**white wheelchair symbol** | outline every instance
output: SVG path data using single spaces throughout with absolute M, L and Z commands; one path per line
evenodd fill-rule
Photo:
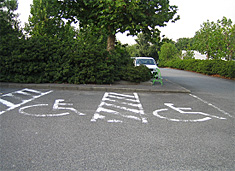
M 153 113 L 153 115 L 158 117 L 162 119 L 165 119 L 170 121 L 181 122 L 198 122 L 207 121 L 213 118 L 219 119 L 223 120 L 227 118 L 220 117 L 205 113 L 201 112 L 193 112 L 189 110 L 192 110 L 192 108 L 176 107 L 174 107 L 174 104 L 170 103 L 164 103 L 164 105 L 180 113 L 180 114 L 191 115 L 202 115 L 205 117 L 198 119 L 176 119 L 167 117 L 160 114 L 158 113 L 162 112 L 167 111 L 169 110 L 166 108 L 155 110 Z
M 50 105 L 48 104 L 35 104 L 37 105 L 32 105 L 23 107 L 19 109 L 19 113 L 30 116 L 41 117 L 48 117 L 63 116 L 71 114 L 70 112 L 64 112 L 60 113 L 48 114 L 43 113 L 41 114 L 29 113 L 25 111 L 27 109 L 37 107 L 42 107 Z M 74 108 L 73 107 L 69 107 L 67 106 L 71 106 L 74 104 L 68 103 L 61 103 L 64 102 L 64 99 L 58 99 L 56 100 L 55 101 L 53 107 L 53 111 L 64 110 L 71 111 L 77 114 L 82 116 L 85 115 Z

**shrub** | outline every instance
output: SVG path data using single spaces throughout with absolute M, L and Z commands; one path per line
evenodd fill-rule
M 223 76 L 229 78 L 235 78 L 235 61 L 231 61 L 215 60 L 200 60 L 190 59 L 187 59 L 183 60 L 174 60 L 162 62 L 162 60 L 159 66 L 162 67 L 168 67 L 180 69 L 185 70 L 193 71 L 209 75 L 218 75 Z
M 139 82 L 148 78 L 146 68 L 141 67 L 138 69 L 133 66 L 129 67 L 130 72 L 136 73 L 126 76 L 129 71 L 127 71 L 127 66 L 131 66 L 132 62 L 131 59 L 126 51 L 125 47 L 118 44 L 115 51 L 114 50 L 111 54 L 106 51 L 106 45 L 103 44 L 101 40 L 94 37 L 88 40 L 87 36 L 82 36 L 76 40 L 65 41 L 61 40 L 56 37 L 33 37 L 26 40 L 22 39 L 18 45 L 12 52 L 9 52 L 9 56 L 0 58 L 0 81 L 8 82 L 29 83 L 60 83 L 83 84 L 93 83 L 94 84 L 109 84 L 124 78 L 129 81 Z
M 150 71 L 146 66 L 142 65 L 136 67 L 131 65 L 129 65 L 124 71 L 123 69 L 122 79 L 124 80 L 138 83 L 150 80 L 152 76 Z

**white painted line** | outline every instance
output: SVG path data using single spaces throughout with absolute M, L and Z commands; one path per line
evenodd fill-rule
M 74 108 L 70 107 L 60 107 L 63 106 L 71 106 L 74 104 L 68 103 L 60 103 L 65 101 L 66 100 L 62 99 L 59 99 L 55 100 L 55 102 L 53 106 L 53 110 L 70 110 L 74 112 L 79 115 L 86 115 L 80 112 Z
M 91 120 L 92 122 L 96 122 L 97 119 L 105 119 L 105 115 L 103 114 L 111 114 L 121 116 L 121 117 L 135 120 L 142 121 L 142 123 L 146 123 L 148 122 L 146 118 L 144 116 L 144 111 L 142 106 L 139 100 L 138 94 L 136 93 L 132 93 L 135 95 L 130 95 L 114 93 L 108 93 L 106 92 L 103 97 L 102 100 L 95 113 Z M 117 123 L 122 123 L 123 121 L 115 119 L 110 119 L 106 121 L 108 122 Z M 132 114 L 123 114 L 115 110 L 116 109 L 121 109 L 121 110 L 130 112 Z M 127 103 L 126 101 L 130 101 L 132 103 Z M 132 115 L 133 114 L 138 114 L 138 116 Z M 112 118 L 112 115 L 108 115 L 111 116 Z M 124 105 L 126 106 L 121 106 Z M 129 106 L 131 107 L 126 107 Z
M 104 119 L 106 117 L 98 113 L 95 113 L 91 120 L 91 122 L 96 122 L 96 120 L 100 119 Z
M 195 119 L 191 120 L 177 119 L 171 118 L 160 115 L 159 112 L 163 112 L 169 110 L 167 109 L 158 109 L 160 110 L 155 110 L 153 113 L 153 115 L 158 117 L 162 119 L 164 119 L 175 122 L 199 122 L 206 121 L 212 119 L 210 117 L 206 117 L 201 119 Z
M 139 114 L 144 115 L 144 111 L 139 99 L 139 97 L 137 93 L 134 93 L 134 95 L 136 99 L 136 101 L 140 104 L 138 105 L 140 112 L 141 113 Z
M 145 118 L 144 110 L 141 103 L 140 102 L 139 97 L 137 93 L 134 93 L 134 95 L 136 99 L 139 104 L 139 110 L 142 112 L 140 112 L 142 120 L 142 123 L 148 123 L 146 116 Z
M 53 90 L 46 92 L 42 92 L 30 89 L 24 89 L 20 91 L 27 91 L 37 93 L 40 95 L 36 95 L 32 97 L 33 98 L 27 100 L 23 100 L 22 102 L 18 104 L 14 104 L 10 102 L 6 103 L 7 102 L 3 102 L 6 100 L 0 99 L 0 102 L 10 108 L 5 109 L 7 110 L 1 111 L 0 110 L 0 115 L 1 115 L 6 112 L 14 109 L 23 105 L 24 104 L 25 104 L 38 98 L 48 94 L 54 91 L 51 91 Z M 14 92 L 13 92 L 11 93 L 10 93 L 3 95 L 4 97 L 7 96 L 13 96 Z
M 135 99 L 129 99 L 124 97 L 120 97 L 111 95 L 108 96 L 111 98 L 115 98 L 120 100 L 124 100 L 133 102 L 137 102 L 136 101 Z
M 131 103 L 123 102 L 118 100 L 108 99 L 110 98 L 105 98 L 102 100 L 107 101 L 108 101 L 117 103 L 130 106 L 135 107 L 140 107 L 141 105 L 142 104 Z
M 38 94 L 41 94 L 41 92 L 33 89 L 24 88 L 26 89 L 23 89 L 23 91 L 26 91 Z
M 29 108 L 41 106 L 48 106 L 48 104 L 38 104 L 34 105 L 31 105 L 23 107 L 19 109 L 19 113 L 30 116 L 39 117 L 47 117 L 62 116 L 68 115 L 71 113 L 67 112 L 58 114 L 33 114 L 25 112 L 24 110 Z
M 207 121 L 213 118 L 219 119 L 223 120 L 227 118 L 220 117 L 213 115 L 201 112 L 193 112 L 189 110 L 192 110 L 192 108 L 179 107 L 175 107 L 174 104 L 170 103 L 165 103 L 163 104 L 170 108 L 180 113 L 180 114 L 184 114 L 182 115 L 184 118 L 184 115 L 201 115 L 205 116 L 203 118 L 195 119 L 177 119 L 164 116 L 159 114 L 159 112 L 164 112 L 169 110 L 167 108 L 155 110 L 153 113 L 153 115 L 158 117 L 162 119 L 165 119 L 170 121 L 179 122 L 198 122 Z M 187 111 L 184 111 L 185 110 Z
M 131 112 L 139 114 L 143 112 L 137 109 L 133 109 L 125 107 L 119 106 L 112 104 L 108 103 L 104 103 L 103 105 L 116 108 L 119 109 L 120 109 Z
M 1 103 L 6 106 L 8 107 L 12 107 L 16 104 L 14 104 L 6 100 L 2 99 L 0 99 L 0 103 Z
M 116 119 L 112 120 L 108 120 L 107 122 L 112 123 L 122 123 L 124 121 L 118 120 L 114 120 Z
M 216 106 L 202 99 L 195 95 L 191 94 L 188 94 L 191 96 L 197 99 L 210 106 L 214 108 L 223 113 L 223 114 L 233 118 L 233 116 L 223 110 Z
M 99 107 L 97 111 L 98 112 L 104 112 L 118 115 L 119 113 L 119 112 L 109 109 L 104 108 L 102 107 L 103 105 Z
M 25 95 L 32 95 L 30 94 L 26 92 L 25 93 L 25 88 L 24 90 L 20 90 L 15 92 L 15 93 Z M 38 94 L 40 94 L 39 92 Z
M 110 92 L 107 94 L 118 96 L 126 97 L 133 98 L 133 96 L 131 95 L 122 94 L 111 92 Z
M 174 104 L 170 103 L 164 103 L 165 105 L 173 109 L 174 110 L 175 110 L 182 114 L 195 114 L 202 115 L 214 118 L 221 119 L 225 119 L 227 118 L 220 117 L 213 115 L 202 112 L 192 112 L 186 111 L 186 112 L 182 110 L 192 110 L 192 108 L 188 108 L 176 107 L 178 108 L 174 107 Z
M 25 112 L 25 109 L 36 107 L 44 106 L 48 106 L 48 104 L 37 104 L 35 105 L 31 105 L 23 107 L 19 109 L 19 113 L 30 116 L 41 117 L 55 117 L 68 115 L 71 113 L 67 112 L 51 114 L 44 113 L 38 114 Z M 58 99 L 54 101 L 53 109 L 54 111 L 63 110 L 69 110 L 74 112 L 79 115 L 84 115 L 86 114 L 81 113 L 74 108 L 70 107 L 63 107 L 66 106 L 71 106 L 74 104 L 68 103 L 61 103 L 64 102 L 64 99 Z
M 2 95 L 2 97 L 12 97 L 14 95 L 11 93 L 6 94 Z
M 140 121 L 142 120 L 138 117 L 131 115 L 126 115 L 120 114 L 122 117 L 136 120 Z

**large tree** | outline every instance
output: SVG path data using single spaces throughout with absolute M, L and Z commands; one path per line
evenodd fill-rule
M 234 50 L 235 52 L 234 45 L 235 43 L 234 38 L 235 36 L 234 31 L 234 27 L 235 27 L 232 23 L 231 19 L 227 19 L 226 17 L 223 17 L 223 19 L 216 22 L 210 22 L 209 20 L 201 25 L 201 30 L 197 31 L 194 37 L 194 43 L 193 47 L 194 49 L 199 51 L 199 52 L 207 55 L 207 59 L 211 58 L 214 59 L 218 59 L 225 58 L 229 60 L 231 60 L 234 56 Z
M 17 0 L 0 0 L 0 57 L 2 58 L 9 57 L 14 49 L 15 49 L 19 39 L 22 35 L 22 33 L 19 28 L 19 22 L 17 19 L 17 14 L 14 13 L 15 10 L 17 10 L 18 6 Z
M 159 53 L 159 60 L 162 61 L 166 61 L 174 59 L 179 59 L 179 52 L 175 45 L 171 43 L 164 43 L 161 47 L 161 49 Z
M 144 34 L 140 33 L 139 35 L 138 33 L 137 39 L 134 40 L 137 42 L 138 56 L 149 56 L 151 55 L 150 52 L 151 54 L 150 49 L 150 43 Z
M 31 6 L 31 15 L 29 18 L 29 22 L 30 23 L 26 24 L 25 30 L 33 37 L 38 36 L 48 36 L 46 37 L 56 36 L 61 39 L 68 38 L 68 37 L 72 38 L 76 35 L 75 34 L 73 27 L 71 27 L 70 23 L 62 19 L 59 15 L 59 10 L 60 6 L 57 2 L 57 0 L 33 0 L 33 4 Z
M 175 17 L 177 10 L 177 6 L 173 6 L 169 5 L 169 0 L 105 0 L 58 0 L 62 5 L 61 11 L 64 18 L 75 20 L 78 20 L 81 28 L 91 27 L 98 31 L 102 30 L 108 35 L 107 46 L 107 50 L 109 51 L 114 49 L 115 41 L 115 34 L 119 32 L 123 33 L 128 30 L 130 35 L 136 35 L 140 32 L 142 32 L 150 37 L 153 36 L 154 38 L 154 34 L 158 32 L 157 26 L 165 26 L 167 22 L 171 21 L 173 22 L 180 18 L 179 16 Z
M 233 24 L 231 19 L 228 19 L 225 17 L 224 16 L 222 20 L 218 20 L 218 22 L 220 25 L 220 30 L 222 34 L 223 48 L 224 53 L 225 55 L 224 57 L 228 60 L 230 60 L 235 59 L 235 24 Z
M 191 50 L 192 48 L 193 42 L 193 38 L 181 38 L 177 39 L 177 40 L 175 44 L 178 50 Z
M 128 47 L 130 54 L 137 54 L 134 56 L 139 56 L 154 57 L 157 61 L 158 59 L 158 50 L 160 50 L 160 32 L 159 35 L 153 40 L 152 38 L 152 41 L 149 40 L 147 35 L 142 33 L 141 33 L 137 35 L 137 39 L 135 39 L 135 40 L 137 44 L 133 45 Z

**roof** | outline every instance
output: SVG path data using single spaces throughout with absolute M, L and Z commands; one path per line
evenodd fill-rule
M 130 58 L 139 59 L 155 59 L 152 57 L 132 57 Z

